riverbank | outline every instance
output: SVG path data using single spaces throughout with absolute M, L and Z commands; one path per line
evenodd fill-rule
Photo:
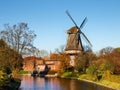
M 109 88 L 113 90 L 120 90 L 120 84 L 116 82 L 112 82 L 108 80 L 100 79 L 102 80 L 92 81 L 94 80 L 89 80 L 89 77 L 87 80 L 86 76 L 87 78 L 87 74 L 81 74 L 69 72 L 65 72 L 65 73 L 61 75 L 53 74 L 49 74 L 44 77 L 49 77 L 47 78 L 52 77 L 52 78 L 57 77 L 64 78 L 75 79 L 80 80 L 86 82 L 98 85 Z M 31 75 L 29 74 L 21 74 L 24 75 Z
M 21 85 L 19 89 L 20 90 L 113 90 L 111 89 L 107 89 L 107 88 L 96 85 L 91 84 L 78 80 L 72 79 L 68 79 L 56 77 L 44 77 L 46 78 L 35 77 L 35 78 L 31 76 L 27 75 L 22 75 L 21 78 L 22 80 Z
M 120 90 L 120 89 L 115 87 L 111 87 L 111 84 L 103 84 L 101 80 L 101 82 L 96 82 L 84 79 L 80 79 L 79 77 L 78 81 L 79 80 L 90 83 L 98 85 L 103 87 L 107 87 L 108 89 L 119 90 Z
M 18 90 L 18 88 L 19 88 L 21 83 L 21 79 L 14 77 L 14 76 L 11 70 L 9 69 L 11 68 L 6 67 L 8 68 L 1 69 L 0 72 L 0 90 Z
M 0 78 L 0 90 L 18 90 L 19 86 L 20 88 L 21 80 L 17 78 L 9 77 L 5 76 L 5 77 Z
M 66 72 L 60 76 L 62 77 L 60 78 L 67 78 L 80 80 L 86 82 L 98 85 L 105 87 L 107 87 L 114 90 L 120 90 L 120 83 L 116 82 L 112 82 L 108 80 L 101 79 L 101 80 L 94 81 L 86 78 L 86 76 L 85 78 L 86 74 L 74 74 L 71 72 Z
M 46 77 L 50 78 L 50 77 L 54 78 L 57 77 L 70 79 L 74 79 L 82 81 L 89 83 L 95 84 L 103 87 L 106 87 L 112 90 L 120 90 L 120 84 L 115 82 L 113 82 L 106 80 L 94 81 L 86 79 L 81 78 L 80 76 L 84 75 L 83 74 L 79 75 L 80 74 L 72 74 L 70 71 L 68 75 L 67 73 L 66 76 L 64 72 L 64 75 L 59 76 L 56 74 L 49 74 L 44 77 Z

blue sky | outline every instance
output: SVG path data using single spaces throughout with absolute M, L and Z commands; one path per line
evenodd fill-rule
M 86 16 L 88 19 L 88 21 L 85 25 L 82 30 L 91 42 L 93 46 L 93 48 L 92 46 L 93 51 L 97 51 L 105 47 L 111 46 L 112 47 L 117 48 L 115 47 L 120 47 L 120 12 L 119 8 L 120 4 L 120 0 L 0 0 L 0 29 L 3 29 L 3 25 L 7 23 L 11 25 L 16 24 L 22 22 L 28 23 L 29 28 L 34 31 L 37 35 L 37 36 L 34 42 L 34 45 L 41 50 L 42 49 L 49 51 L 54 51 L 56 47 L 57 48 L 60 48 L 61 45 L 66 45 L 67 35 L 66 31 L 74 25 L 73 23 L 66 14 L 65 11 L 68 10 L 78 25 L 78 27 Z

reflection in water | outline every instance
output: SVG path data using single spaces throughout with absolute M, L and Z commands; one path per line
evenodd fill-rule
M 34 77 L 26 75 L 21 76 L 20 77 L 22 80 L 21 85 L 19 90 L 113 90 L 111 89 L 107 89 L 109 88 L 99 86 L 94 84 L 89 83 L 77 80 L 66 79 L 56 78 L 46 78 Z
M 58 78 L 47 78 L 33 77 L 25 75 L 20 77 L 22 80 L 21 85 L 19 90 L 61 90 L 63 89 L 60 89 L 59 82 L 60 81 L 56 79 Z

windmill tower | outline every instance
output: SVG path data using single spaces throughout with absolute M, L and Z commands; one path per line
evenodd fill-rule
M 71 28 L 67 31 L 68 37 L 67 44 L 65 49 L 65 53 L 69 55 L 71 59 L 70 63 L 73 67 L 75 63 L 74 61 L 76 56 L 80 53 L 84 51 L 83 44 L 82 46 L 81 35 L 87 43 L 91 46 L 92 46 L 92 45 L 88 39 L 85 35 L 81 30 L 85 24 L 87 19 L 87 18 L 84 19 L 79 28 L 76 23 L 71 16 L 67 10 L 66 12 L 67 14 L 72 21 L 75 25 L 75 26 Z

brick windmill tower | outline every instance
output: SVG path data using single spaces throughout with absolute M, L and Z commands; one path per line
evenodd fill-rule
M 84 19 L 79 28 L 76 23 L 71 16 L 67 10 L 66 12 L 67 14 L 72 21 L 75 25 L 74 27 L 70 28 L 67 32 L 68 36 L 67 43 L 65 49 L 65 53 L 69 55 L 71 59 L 70 63 L 73 67 L 75 63 L 75 61 L 74 61 L 76 56 L 80 53 L 84 51 L 83 44 L 82 46 L 81 35 L 87 43 L 91 46 L 92 46 L 92 45 L 88 39 L 85 35 L 81 30 L 86 22 L 87 18 Z

